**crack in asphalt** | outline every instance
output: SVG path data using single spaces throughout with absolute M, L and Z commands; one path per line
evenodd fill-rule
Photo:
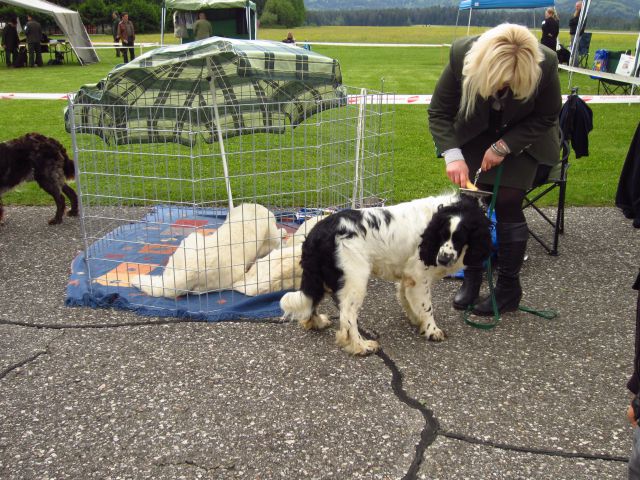
M 42 355 L 48 354 L 48 347 L 46 350 L 42 350 L 37 352 L 25 359 L 8 367 L 0 372 L 0 380 L 3 380 L 8 374 L 17 369 L 34 361 Z
M 395 396 L 403 403 L 411 408 L 419 411 L 424 418 L 425 424 L 420 434 L 420 438 L 415 447 L 415 454 L 410 466 L 402 480 L 415 480 L 427 449 L 439 436 L 468 443 L 515 452 L 566 458 L 578 458 L 586 460 L 597 460 L 621 462 L 628 462 L 628 457 L 608 455 L 524 447 L 482 439 L 441 429 L 439 423 L 432 410 L 426 407 L 423 403 L 409 395 L 403 387 L 403 375 L 393 359 L 381 348 L 375 353 L 392 373 L 391 386 Z M 116 324 L 95 324 L 91 325 L 75 324 L 35 324 L 24 322 L 0 319 L 0 324 L 42 329 L 95 329 L 152 326 L 201 322 L 192 319 L 178 318 L 157 320 L 128 322 Z M 48 353 L 48 344 L 46 350 L 37 352 L 28 358 L 11 366 L 0 372 L 0 380 L 6 377 L 10 372 L 35 360 L 40 356 Z M 261 319 L 260 321 L 248 320 L 230 320 L 234 323 L 271 323 L 280 324 L 289 322 L 280 319 Z M 368 339 L 378 339 L 379 335 L 374 331 L 368 331 L 360 328 L 361 334 Z M 190 465 L 204 468 L 195 464 Z
M 393 392 L 399 400 L 408 406 L 419 411 L 425 420 L 425 424 L 421 432 L 420 439 L 416 445 L 414 458 L 407 472 L 401 480 L 415 480 L 427 448 L 440 436 L 473 444 L 510 451 L 533 454 L 567 458 L 578 458 L 586 460 L 598 460 L 628 463 L 629 457 L 565 451 L 525 447 L 487 440 L 483 440 L 478 438 L 441 429 L 439 423 L 432 410 L 428 408 L 420 401 L 410 396 L 403 387 L 403 374 L 393 360 L 381 348 L 374 354 L 380 358 L 392 374 L 391 385 Z M 360 326 L 360 332 L 365 338 L 375 340 L 379 337 L 377 333 L 364 330 Z

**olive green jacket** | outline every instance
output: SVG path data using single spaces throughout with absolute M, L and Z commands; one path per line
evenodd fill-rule
M 502 137 L 511 150 L 512 154 L 517 155 L 525 151 L 541 164 L 553 165 L 560 161 L 560 145 L 558 119 L 562 101 L 558 72 L 558 62 L 555 52 L 540 46 L 545 58 L 541 64 L 542 74 L 536 94 L 527 101 L 513 99 L 510 92 L 503 104 L 502 120 L 504 133 Z M 429 107 L 429 127 L 438 151 L 443 152 L 452 148 L 460 148 L 487 129 L 492 99 L 478 99 L 474 113 L 466 120 L 458 116 L 461 94 L 463 61 L 465 55 L 477 37 L 468 37 L 454 41 L 450 51 L 450 60 L 438 82 Z

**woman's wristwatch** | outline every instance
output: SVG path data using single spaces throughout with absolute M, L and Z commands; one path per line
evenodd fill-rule
M 506 143 L 501 139 L 491 145 L 491 149 L 499 156 L 504 157 L 510 153 L 510 150 Z

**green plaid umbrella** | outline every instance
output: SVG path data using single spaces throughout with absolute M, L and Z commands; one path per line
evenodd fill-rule
M 283 132 L 288 125 L 295 126 L 317 111 L 346 104 L 339 63 L 335 60 L 295 46 L 278 42 L 211 37 L 197 42 L 158 48 L 112 70 L 105 79 L 94 85 L 83 86 L 73 98 L 65 116 L 68 132 L 98 134 L 106 143 L 117 144 L 168 142 L 192 145 L 199 139 L 208 142 L 219 141 L 226 178 L 228 174 L 223 138 L 257 132 Z
M 105 79 L 94 85 L 84 85 L 73 98 L 74 127 L 77 133 L 95 133 L 109 143 L 143 143 L 172 141 L 188 145 L 198 136 L 207 142 L 216 141 L 221 133 L 225 137 L 258 132 L 281 132 L 287 124 L 294 126 L 317 111 L 346 102 L 339 63 L 335 60 L 301 48 L 278 42 L 234 39 L 213 37 L 201 41 L 158 48 L 112 70 Z M 67 114 L 67 129 L 71 128 L 71 119 Z M 219 114 L 219 123 L 215 118 L 216 110 Z

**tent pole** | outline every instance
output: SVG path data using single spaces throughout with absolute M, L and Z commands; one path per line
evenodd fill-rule
M 638 38 L 636 44 L 634 65 L 632 71 L 632 76 L 638 76 L 640 67 L 639 57 L 640 53 L 640 35 L 639 33 Z M 631 96 L 632 94 L 633 96 L 636 85 L 634 83 L 631 87 Z M 639 11 L 639 15 L 640 17 L 640 13 Z
M 164 0 L 163 0 L 161 8 L 161 32 L 160 46 L 164 46 L 164 33 L 166 18 L 166 4 Z
M 248 39 L 250 40 L 252 39 L 251 30 L 251 21 L 250 8 L 247 4 L 245 7 L 245 12 L 246 24 L 248 35 Z
M 470 33 L 470 27 L 472 14 L 473 8 L 470 8 L 469 11 L 468 25 L 467 30 L 467 37 Z
M 233 200 L 226 154 L 220 121 L 217 100 L 215 81 L 215 74 L 213 70 L 213 61 L 209 56 L 207 59 L 207 64 L 210 78 L 209 83 L 212 96 L 212 101 L 214 113 L 216 132 L 222 160 L 225 179 L 225 184 L 228 197 L 228 202 L 229 210 L 233 209 Z

